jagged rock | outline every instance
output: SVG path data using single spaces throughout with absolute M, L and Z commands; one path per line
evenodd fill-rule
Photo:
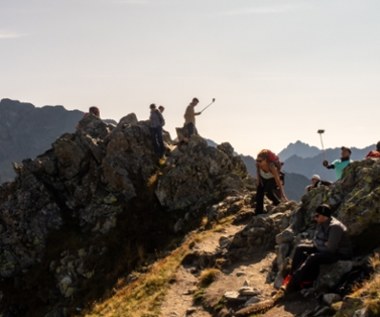
M 178 147 L 173 151 L 168 159 L 167 164 L 176 167 L 169 170 L 159 179 L 156 194 L 161 204 L 170 210 L 175 210 L 187 208 L 191 210 L 196 209 L 205 204 L 229 194 L 240 192 L 244 189 L 244 183 L 242 178 L 248 177 L 247 173 L 238 162 L 238 158 L 233 156 L 228 149 L 230 146 L 225 145 L 219 148 L 213 148 L 208 146 L 206 141 L 199 137 L 195 136 L 190 139 L 188 144 Z
M 45 273 L 51 283 L 50 287 L 61 294 L 48 299 L 53 307 L 45 307 L 45 312 L 54 311 L 54 304 L 60 301 L 69 302 L 79 294 L 85 294 L 87 289 L 99 275 L 103 265 L 108 265 L 110 275 L 114 274 L 113 266 L 123 270 L 123 264 L 112 263 L 107 257 L 113 257 L 124 250 L 124 270 L 131 270 L 145 253 L 145 248 L 155 249 L 161 247 L 167 237 L 175 232 L 184 232 L 206 214 L 207 205 L 226 198 L 224 204 L 217 212 L 220 217 L 238 212 L 242 208 L 246 208 L 244 200 L 247 193 L 245 185 L 247 174 L 244 165 L 227 142 L 213 149 L 201 137 L 192 137 L 188 144 L 173 147 L 164 167 L 160 167 L 154 151 L 148 121 L 138 121 L 134 113 L 122 118 L 116 127 L 88 114 L 79 123 L 74 134 L 65 133 L 53 143 L 51 148 L 33 160 L 27 159 L 15 165 L 18 176 L 14 182 L 3 184 L 0 188 L 0 277 L 13 280 L 17 274 L 17 283 L 26 283 L 28 270 L 32 270 L 36 275 L 43 268 L 49 268 Z M 216 262 L 216 251 L 209 254 L 195 255 L 197 267 L 207 267 Z M 5 302 L 13 296 L 9 292 L 4 294 Z M 170 136 L 166 135 L 166 142 L 170 142 Z M 37 287 L 29 284 L 25 289 Z
M 328 305 L 332 305 L 334 303 L 341 301 L 342 298 L 341 297 L 339 294 L 332 293 L 328 293 L 323 295 L 323 301 Z
M 225 292 L 223 297 L 228 301 L 232 302 L 241 301 L 241 299 L 240 295 L 238 291 L 227 291 L 229 292 Z
M 320 273 L 315 286 L 318 291 L 331 289 L 341 280 L 343 276 L 351 270 L 353 266 L 353 261 L 339 261 L 335 263 L 330 265 L 321 265 L 320 269 Z
M 238 291 L 241 296 L 249 296 L 247 297 L 255 296 L 260 294 L 260 291 L 251 287 L 243 286 L 245 287 L 241 287 Z

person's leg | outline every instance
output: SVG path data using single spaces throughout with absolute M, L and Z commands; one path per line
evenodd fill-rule
M 311 245 L 300 244 L 296 248 L 294 255 L 293 254 L 291 269 L 288 275 L 284 279 L 283 283 L 281 287 L 285 289 L 287 293 L 288 292 L 292 292 L 300 289 L 300 280 L 298 274 L 298 270 L 312 253 L 318 251 L 315 247 Z
M 165 151 L 165 148 L 163 140 L 162 129 L 160 126 L 158 129 L 157 127 L 157 132 L 156 137 L 158 149 L 158 154 L 160 158 L 164 155 Z
M 157 128 L 150 128 L 152 139 L 152 141 L 155 153 L 158 155 L 160 155 L 160 151 L 157 139 L 158 139 L 158 135 L 157 137 L 158 132 Z
M 194 124 L 190 122 L 191 123 L 189 123 L 186 125 L 188 133 L 188 137 L 190 138 L 194 133 Z
M 318 276 L 321 263 L 322 264 L 330 264 L 336 262 L 339 258 L 335 255 L 330 253 L 324 252 L 320 253 L 316 252 L 309 255 L 302 265 L 297 269 L 293 275 L 293 282 L 300 287 L 303 285 L 300 285 L 304 282 L 312 283 Z
M 262 185 L 263 180 L 261 180 L 257 188 L 255 200 L 256 204 L 255 210 L 255 214 L 261 214 L 263 213 L 264 195 L 264 188 L 263 183 Z
M 267 179 L 265 191 L 267 193 L 267 197 L 271 200 L 274 205 L 278 205 L 280 203 L 281 199 L 280 192 L 278 188 L 274 178 L 272 178 L 268 180 Z
M 297 270 L 300 268 L 300 267 L 305 261 L 309 256 L 311 254 L 316 252 L 317 250 L 314 246 L 310 245 L 301 244 L 297 246 L 292 260 L 291 273 L 292 274 Z

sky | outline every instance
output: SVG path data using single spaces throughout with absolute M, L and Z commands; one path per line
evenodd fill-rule
M 90 106 L 99 106 L 102 118 L 119 119 L 133 111 L 141 121 L 149 118 L 149 104 L 165 105 L 166 130 L 175 138 L 175 128 L 183 125 L 184 110 L 194 96 L 200 100 L 199 111 L 215 98 L 216 102 L 196 118 L 199 134 L 218 143 L 229 141 L 238 153 L 254 155 L 263 147 L 279 152 L 290 143 L 298 140 L 321 147 L 318 129 L 324 129 L 323 140 L 325 147 L 355 146 L 361 148 L 377 142 L 380 138 L 379 120 L 380 114 L 380 1 L 375 0 L 0 0 L 0 97 L 29 102 L 39 107 L 46 105 L 62 105 L 67 109 L 87 111 Z

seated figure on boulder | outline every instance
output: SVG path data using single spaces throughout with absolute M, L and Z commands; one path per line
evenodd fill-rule
M 314 174 L 311 179 L 311 184 L 307 186 L 306 187 L 306 192 L 310 192 L 311 190 L 319 187 L 323 185 L 326 186 L 331 186 L 332 184 L 331 182 L 327 181 L 321 180 L 320 176 L 316 174 Z
M 346 226 L 337 219 L 331 216 L 332 212 L 330 206 L 325 203 L 317 207 L 314 217 L 317 225 L 313 240 L 313 244 L 301 244 L 297 246 L 292 261 L 291 271 L 285 278 L 282 287 L 288 292 L 295 291 L 307 287 L 311 287 L 315 279 L 318 277 L 320 265 L 325 264 L 331 264 L 340 260 L 349 260 L 352 256 L 352 252 L 351 243 L 348 235 Z

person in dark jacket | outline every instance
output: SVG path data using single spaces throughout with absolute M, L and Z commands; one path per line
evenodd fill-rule
M 157 109 L 155 104 L 151 104 L 150 107 L 150 127 L 153 143 L 154 149 L 159 158 L 160 158 L 164 157 L 165 149 L 163 141 L 162 130 L 165 123 L 164 119 L 161 112 Z
M 331 216 L 332 211 L 328 204 L 323 204 L 317 207 L 314 217 L 317 225 L 312 245 L 308 244 L 301 244 L 296 248 L 292 263 L 290 274 L 285 278 L 283 286 L 287 291 L 292 291 L 312 285 L 313 281 L 318 277 L 320 265 L 325 264 L 331 264 L 340 260 L 349 260 L 352 256 L 352 252 L 351 243 L 348 235 L 346 226 L 337 219 Z

